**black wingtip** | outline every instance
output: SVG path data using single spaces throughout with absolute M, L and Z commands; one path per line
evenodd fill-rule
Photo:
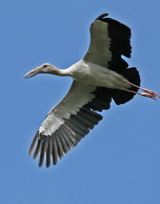
M 95 19 L 102 20 L 103 20 L 103 18 L 109 15 L 109 13 L 106 13 L 102 14 Z
M 39 132 L 38 130 L 34 137 L 30 146 L 28 155 L 30 156 L 31 155 L 37 140 L 39 133 Z

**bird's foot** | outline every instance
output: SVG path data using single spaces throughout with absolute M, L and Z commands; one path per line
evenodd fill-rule
M 122 81 L 124 81 L 131 85 L 132 86 L 136 87 L 136 88 L 140 89 L 146 93 L 133 92 L 135 91 L 127 90 L 130 92 L 141 95 L 142 96 L 154 99 L 155 100 L 157 100 L 157 98 L 160 98 L 160 94 L 159 96 L 158 93 L 154 91 L 144 88 L 138 86 L 128 81 L 124 80 Z
M 157 98 L 160 98 L 160 97 L 157 92 L 152 91 L 152 90 L 142 88 L 144 89 L 141 89 L 145 92 L 147 93 L 140 93 L 140 95 L 146 97 L 154 99 L 152 100 L 157 100 Z

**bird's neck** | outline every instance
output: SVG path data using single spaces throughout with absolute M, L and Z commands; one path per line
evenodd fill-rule
M 59 69 L 58 72 L 60 76 L 69 76 L 70 75 L 67 69 Z
M 52 69 L 50 73 L 54 75 L 63 76 L 70 76 L 70 71 L 67 69 L 62 69 L 56 68 L 55 65 L 53 71 Z

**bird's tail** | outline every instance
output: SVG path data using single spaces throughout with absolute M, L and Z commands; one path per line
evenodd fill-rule
M 123 104 L 127 102 L 133 98 L 136 93 L 126 92 L 128 91 L 123 91 L 116 89 L 111 89 L 113 90 L 109 90 L 111 91 L 111 95 L 117 105 Z M 119 72 L 118 73 L 125 77 L 128 81 L 135 85 L 140 86 L 140 76 L 138 70 L 136 68 L 132 67 L 133 68 L 130 68 L 122 70 Z M 136 92 L 138 91 L 138 88 L 133 86 L 128 90 L 130 90 Z

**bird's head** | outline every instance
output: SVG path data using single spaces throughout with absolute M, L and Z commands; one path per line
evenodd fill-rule
M 40 73 L 45 73 L 45 74 L 49 73 L 47 74 L 59 75 L 59 69 L 58 69 L 54 66 L 50 64 L 46 63 L 44 64 L 40 65 L 42 66 L 37 67 L 34 69 L 28 72 L 24 75 L 24 78 L 30 78 Z

